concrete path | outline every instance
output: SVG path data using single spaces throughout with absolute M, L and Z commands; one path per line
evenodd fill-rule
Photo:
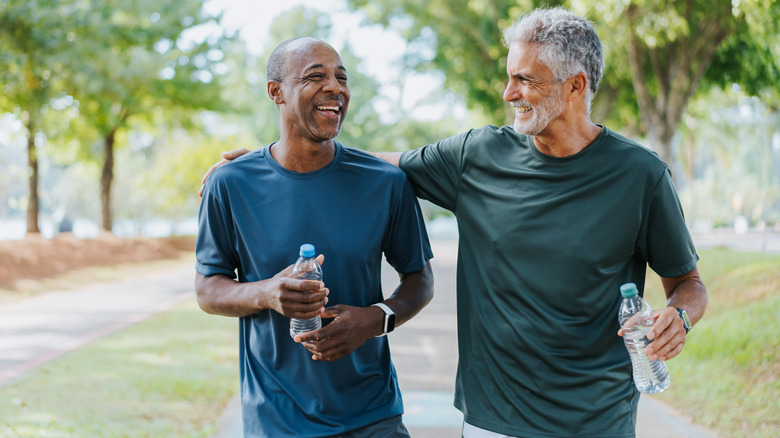
M 172 268 L 152 272 L 123 281 L 92 284 L 79 290 L 58 291 L 42 295 L 0 307 L 0 388 L 15 380 L 24 374 L 72 350 L 80 347 L 100 337 L 133 324 L 155 313 L 166 310 L 178 303 L 193 296 L 194 263 L 188 262 Z
M 94 284 L 79 290 L 54 292 L 0 307 L 0 388 L 42 365 L 111 332 L 121 329 L 185 300 L 193 298 L 193 263 L 187 262 L 175 267 L 116 282 Z M 457 357 L 455 317 L 455 272 L 456 242 L 434 241 L 435 258 L 433 264 L 436 277 L 436 297 L 415 319 L 397 330 L 391 337 L 391 348 L 405 402 L 406 412 L 404 420 L 415 438 L 460 436 L 461 414 L 451 406 Z M 695 426 L 658 401 L 648 397 L 640 400 L 637 437 L 642 438 L 658 437 L 679 438 L 713 438 L 715 434 Z M 726 246 L 743 250 L 780 252 L 780 235 L 773 233 L 754 234 L 742 237 L 724 233 L 694 237 L 699 247 Z M 237 399 L 225 411 L 219 437 L 239 437 L 241 433 Z M 382 274 L 388 291 L 397 283 L 397 276 L 387 268 Z

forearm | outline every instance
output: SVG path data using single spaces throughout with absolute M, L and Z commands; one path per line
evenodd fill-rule
M 399 166 L 400 158 L 402 154 L 401 152 L 366 152 L 376 157 L 384 160 L 398 167 Z
M 396 314 L 396 328 L 412 318 L 418 313 L 430 302 L 433 297 L 434 291 L 434 280 L 429 261 L 422 270 L 417 272 L 401 276 L 401 282 L 394 292 L 384 303 L 393 309 Z
M 241 283 L 223 275 L 213 275 L 208 277 L 196 272 L 195 283 L 195 289 L 198 303 L 202 310 L 208 313 L 226 316 L 240 317 L 254 314 L 263 308 L 258 290 L 254 283 Z
M 684 309 L 687 313 L 693 325 L 703 317 L 708 300 L 706 288 L 698 274 L 698 271 L 695 269 L 684 276 L 673 278 L 662 278 L 667 297 L 667 305 L 673 307 Z

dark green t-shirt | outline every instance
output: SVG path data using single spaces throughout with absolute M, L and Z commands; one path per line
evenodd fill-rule
M 632 383 L 629 357 L 618 332 L 617 312 L 620 300 L 619 285 L 631 281 L 643 290 L 646 265 L 663 277 L 679 276 L 694 269 L 698 260 L 668 168 L 655 153 L 604 128 L 598 138 L 582 152 L 564 159 L 544 155 L 533 146 L 531 137 L 517 134 L 511 127 L 486 126 L 401 155 L 401 165 L 419 196 L 455 213 L 460 237 L 457 277 L 459 356 L 455 403 L 470 424 L 499 433 L 523 437 L 633 437 L 639 396 Z

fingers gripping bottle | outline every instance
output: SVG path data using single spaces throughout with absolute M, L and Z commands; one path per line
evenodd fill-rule
M 652 310 L 648 303 L 639 296 L 636 285 L 632 283 L 627 283 L 619 287 L 623 298 L 619 311 L 618 319 L 624 331 L 623 340 L 631 358 L 634 382 L 639 392 L 649 394 L 663 392 L 670 384 L 670 380 L 665 362 L 658 360 L 650 361 L 645 351 L 646 346 L 652 342 L 647 339 L 647 334 L 653 324 Z
M 291 275 L 292 278 L 322 281 L 322 269 L 315 257 L 315 247 L 310 244 L 303 244 L 300 248 L 299 257 L 294 266 Z M 298 319 L 292 318 L 290 325 L 290 333 L 292 337 L 300 333 L 316 330 L 321 328 L 321 317 L 319 315 L 308 319 Z

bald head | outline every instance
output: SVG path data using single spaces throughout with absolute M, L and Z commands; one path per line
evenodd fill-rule
M 283 42 L 274 49 L 268 59 L 266 70 L 267 81 L 272 81 L 281 82 L 287 73 L 288 61 L 289 59 L 288 54 L 311 44 L 322 44 L 332 48 L 330 45 L 323 41 L 313 37 L 304 36 L 291 39 Z

